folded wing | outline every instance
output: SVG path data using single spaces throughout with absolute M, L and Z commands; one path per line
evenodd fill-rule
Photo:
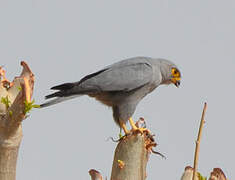
M 126 66 L 121 66 L 111 67 L 102 71 L 101 73 L 94 75 L 96 76 L 87 75 L 92 77 L 88 78 L 85 77 L 77 84 L 78 90 L 81 89 L 89 91 L 130 91 L 134 89 L 138 88 L 148 83 L 152 80 L 153 75 L 153 71 L 151 65 L 147 63 L 137 63 L 133 64 L 130 64 Z

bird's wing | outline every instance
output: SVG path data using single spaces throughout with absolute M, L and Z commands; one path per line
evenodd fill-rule
M 46 96 L 46 99 L 57 97 L 57 98 L 40 105 L 41 107 L 45 107 L 62 102 L 69 99 L 92 92 L 111 91 L 130 91 L 136 89 L 145 85 L 153 80 L 153 70 L 151 64 L 145 62 L 143 63 L 139 62 L 137 63 L 121 64 L 113 66 L 110 66 L 102 70 L 92 74 L 88 75 L 83 78 L 78 82 L 72 83 L 67 83 L 52 87 L 51 89 L 59 91 L 52 94 Z
M 79 83 L 79 87 L 85 90 L 86 88 L 89 92 L 89 90 L 106 91 L 130 91 L 134 89 L 138 88 L 148 83 L 152 80 L 153 76 L 153 70 L 151 64 L 150 64 L 146 62 L 142 63 L 136 63 L 112 67 L 111 65 L 109 68 L 99 71 L 99 73 L 94 73 L 94 75 L 89 75 L 83 78 Z

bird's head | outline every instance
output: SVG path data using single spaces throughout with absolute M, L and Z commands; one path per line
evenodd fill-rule
M 181 78 L 181 74 L 179 70 L 175 67 L 172 67 L 171 70 L 171 76 L 170 81 L 177 87 L 179 87 Z
M 181 74 L 179 70 L 175 64 L 167 60 L 162 59 L 161 61 L 161 65 L 160 67 L 163 80 L 162 79 L 162 84 L 172 84 L 172 83 L 177 87 L 179 87 L 180 86 Z

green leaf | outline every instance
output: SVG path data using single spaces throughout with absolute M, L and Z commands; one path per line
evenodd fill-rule
M 6 107 L 7 110 L 9 108 L 11 103 L 7 95 L 6 97 L 2 97 L 1 99 L 1 103 L 3 103 Z
M 25 103 L 24 101 L 25 105 L 24 114 L 26 114 L 30 112 L 33 108 L 40 108 L 40 105 L 36 104 L 34 104 L 35 102 L 35 100 L 34 100 L 30 102 L 27 102 L 25 99 Z
M 207 180 L 207 178 L 202 176 L 198 171 L 197 175 L 198 173 L 199 180 Z
M 12 117 L 13 113 L 10 109 L 9 113 L 10 117 Z
M 119 136 L 120 140 L 123 136 L 120 131 Z
M 20 91 L 23 89 L 21 88 L 23 87 L 19 86 L 16 88 Z

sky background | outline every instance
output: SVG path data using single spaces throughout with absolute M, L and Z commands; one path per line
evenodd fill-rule
M 8 76 L 11 80 L 21 72 L 20 61 L 24 60 L 28 63 L 35 75 L 35 84 L 34 99 L 39 103 L 44 102 L 44 96 L 50 93 L 49 87 L 62 83 L 77 81 L 84 76 L 100 69 L 105 66 L 126 58 L 137 56 L 145 56 L 166 58 L 177 64 L 182 73 L 181 88 L 176 88 L 172 86 L 161 86 L 141 101 L 134 115 L 135 121 L 140 117 L 144 117 L 150 130 L 156 134 L 156 140 L 159 144 L 156 150 L 167 156 L 167 160 L 155 155 L 151 156 L 148 165 L 148 179 L 180 179 L 186 165 L 192 165 L 196 138 L 204 101 L 208 102 L 208 110 L 206 114 L 206 123 L 203 130 L 199 161 L 199 171 L 206 177 L 214 167 L 221 167 L 229 179 L 235 179 L 234 153 L 235 149 L 234 141 L 235 133 L 234 129 L 235 85 L 234 77 L 235 71 L 235 1 L 205 0 L 190 1 L 186 0 L 171 1 L 165 0 L 149 0 L 145 1 L 135 0 L 62 0 L 32 0 L 10 1 L 0 0 L 0 64 L 5 66 Z M 110 177 L 113 157 L 116 144 L 106 139 L 111 136 L 117 138 L 119 131 L 112 118 L 111 110 L 92 99 L 86 96 L 43 109 L 32 111 L 30 117 L 23 122 L 23 138 L 19 153 L 17 168 L 17 180 L 51 180 L 76 179 L 85 180 L 90 179 L 88 172 L 91 167 L 100 171 L 104 177 Z

